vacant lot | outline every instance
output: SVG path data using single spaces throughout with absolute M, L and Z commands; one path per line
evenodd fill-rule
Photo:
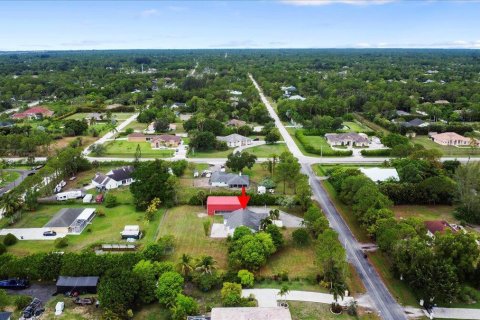
M 213 224 L 213 217 L 200 217 L 197 215 L 206 213 L 205 208 L 194 206 L 179 206 L 168 210 L 160 223 L 159 232 L 159 236 L 172 235 L 175 237 L 175 251 L 170 258 L 172 261 L 177 262 L 181 255 L 185 253 L 195 257 L 199 257 L 203 255 L 210 255 L 217 261 L 219 268 L 226 269 L 227 265 L 227 249 L 226 240 L 220 239 L 213 239 L 205 234 L 203 226 L 204 221 L 210 220 Z M 217 220 L 222 218 L 216 217 Z
M 231 148 L 230 149 L 223 151 L 219 151 L 215 150 L 211 151 L 197 151 L 192 149 L 188 155 L 189 158 L 227 158 L 229 154 L 233 153 L 231 152 L 235 149 Z
M 288 301 L 289 307 L 293 320 L 316 320 L 320 319 L 325 320 L 336 319 L 340 320 L 355 319 L 367 320 L 368 319 L 379 319 L 376 315 L 372 314 L 367 315 L 360 313 L 359 317 L 349 316 L 345 311 L 343 314 L 339 315 L 332 314 L 330 310 L 330 305 L 326 304 L 316 303 L 310 302 Z
M 369 127 L 362 123 L 356 120 L 352 120 L 354 121 L 348 121 L 343 123 L 344 126 L 348 127 L 348 132 L 355 132 L 359 133 L 364 132 L 371 131 L 371 129 Z
M 145 158 L 168 158 L 173 156 L 174 151 L 166 149 L 152 149 L 149 142 L 131 142 L 124 140 L 117 140 L 115 141 L 110 141 L 105 144 L 106 150 L 103 156 L 107 157 L 111 156 L 134 157 L 138 145 L 140 144 L 141 156 Z
M 418 218 L 422 220 L 446 220 L 450 222 L 457 222 L 453 215 L 454 207 L 446 205 L 398 205 L 393 207 L 393 210 L 397 218 L 406 218 L 413 217 Z
M 480 148 L 462 147 L 461 148 L 452 146 L 443 146 L 436 143 L 432 141 L 429 137 L 425 136 L 418 136 L 412 139 L 412 143 L 417 143 L 422 145 L 428 149 L 436 149 L 441 151 L 443 155 L 447 157 L 464 156 L 469 156 L 480 157 Z
M 133 113 L 112 113 L 111 119 L 115 119 L 118 121 L 122 121 L 127 119 L 133 115 Z M 76 113 L 72 115 L 66 118 L 66 119 L 70 119 L 79 120 L 86 119 L 90 113 Z M 105 117 L 106 119 L 106 113 L 104 113 Z
M 273 154 L 279 155 L 284 152 L 289 150 L 288 149 L 285 143 L 275 143 L 277 144 L 255 146 L 251 148 L 245 149 L 245 153 L 246 152 L 256 155 L 259 158 L 265 158 L 269 157 Z

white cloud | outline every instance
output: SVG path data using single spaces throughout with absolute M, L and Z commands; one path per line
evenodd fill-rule
M 353 44 L 349 44 L 342 46 L 336 46 L 342 48 L 398 48 L 426 48 L 449 49 L 480 49 L 480 40 L 467 41 L 465 40 L 452 40 L 452 41 L 416 43 L 390 43 L 384 42 L 374 43 L 364 42 L 360 42 Z
M 287 4 L 301 6 L 319 6 L 335 4 L 358 5 L 360 6 L 365 5 L 380 5 L 390 3 L 397 0 L 283 0 L 280 2 Z
M 157 16 L 159 13 L 157 9 L 147 9 L 143 11 L 140 14 L 141 17 L 148 17 Z

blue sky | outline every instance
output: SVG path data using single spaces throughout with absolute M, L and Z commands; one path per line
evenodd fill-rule
M 419 48 L 480 48 L 480 1 L 472 0 L 459 1 L 433 0 L 418 1 L 410 0 L 298 0 L 242 1 L 231 1 L 81 1 L 34 1 L 0 2 L 0 50 L 37 50 L 171 48 L 353 48 L 394 47 Z

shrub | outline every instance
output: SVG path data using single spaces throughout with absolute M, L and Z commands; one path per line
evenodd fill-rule
M 134 129 L 132 128 L 127 128 L 125 131 L 126 134 L 128 135 L 133 133 L 134 131 Z
M 19 295 L 15 297 L 14 303 L 16 310 L 22 310 L 27 306 L 29 305 L 32 300 L 33 299 L 29 296 L 23 295 Z
M 243 269 L 239 271 L 237 275 L 240 280 L 241 285 L 244 287 L 253 287 L 254 283 L 254 277 L 253 273 L 252 273 L 247 270 Z
M 8 233 L 3 240 L 3 242 L 5 246 L 10 246 L 16 244 L 18 240 L 16 236 L 10 233 Z
M 117 199 L 117 197 L 111 194 L 107 194 L 105 198 L 105 207 L 109 208 L 113 208 L 114 207 L 118 204 Z
M 5 245 L 1 243 L 0 244 L 0 255 L 4 254 L 6 251 L 7 250 Z
M 226 307 L 232 307 L 237 306 L 240 304 L 241 300 L 241 296 L 242 288 L 240 284 L 235 283 L 225 282 L 224 284 L 223 282 L 223 287 L 221 290 L 222 305 Z
M 68 239 L 66 238 L 57 238 L 54 242 L 55 249 L 56 248 L 64 248 L 68 246 Z
M 305 246 L 309 244 L 310 240 L 309 235 L 306 229 L 305 228 L 301 228 L 296 230 L 292 232 L 292 238 L 295 244 L 299 246 Z
M 98 211 L 97 209 L 96 215 L 99 217 L 105 217 L 105 212 L 103 210 L 99 209 Z
M 391 156 L 391 149 L 377 149 L 373 150 L 363 149 L 362 151 L 361 149 L 361 154 L 366 157 L 376 157 L 387 156 Z

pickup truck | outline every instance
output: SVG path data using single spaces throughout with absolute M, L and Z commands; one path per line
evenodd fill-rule
M 20 279 L 8 279 L 6 280 L 0 280 L 0 289 L 14 289 L 19 290 L 24 289 L 29 287 L 29 285 L 30 285 L 28 280 Z

